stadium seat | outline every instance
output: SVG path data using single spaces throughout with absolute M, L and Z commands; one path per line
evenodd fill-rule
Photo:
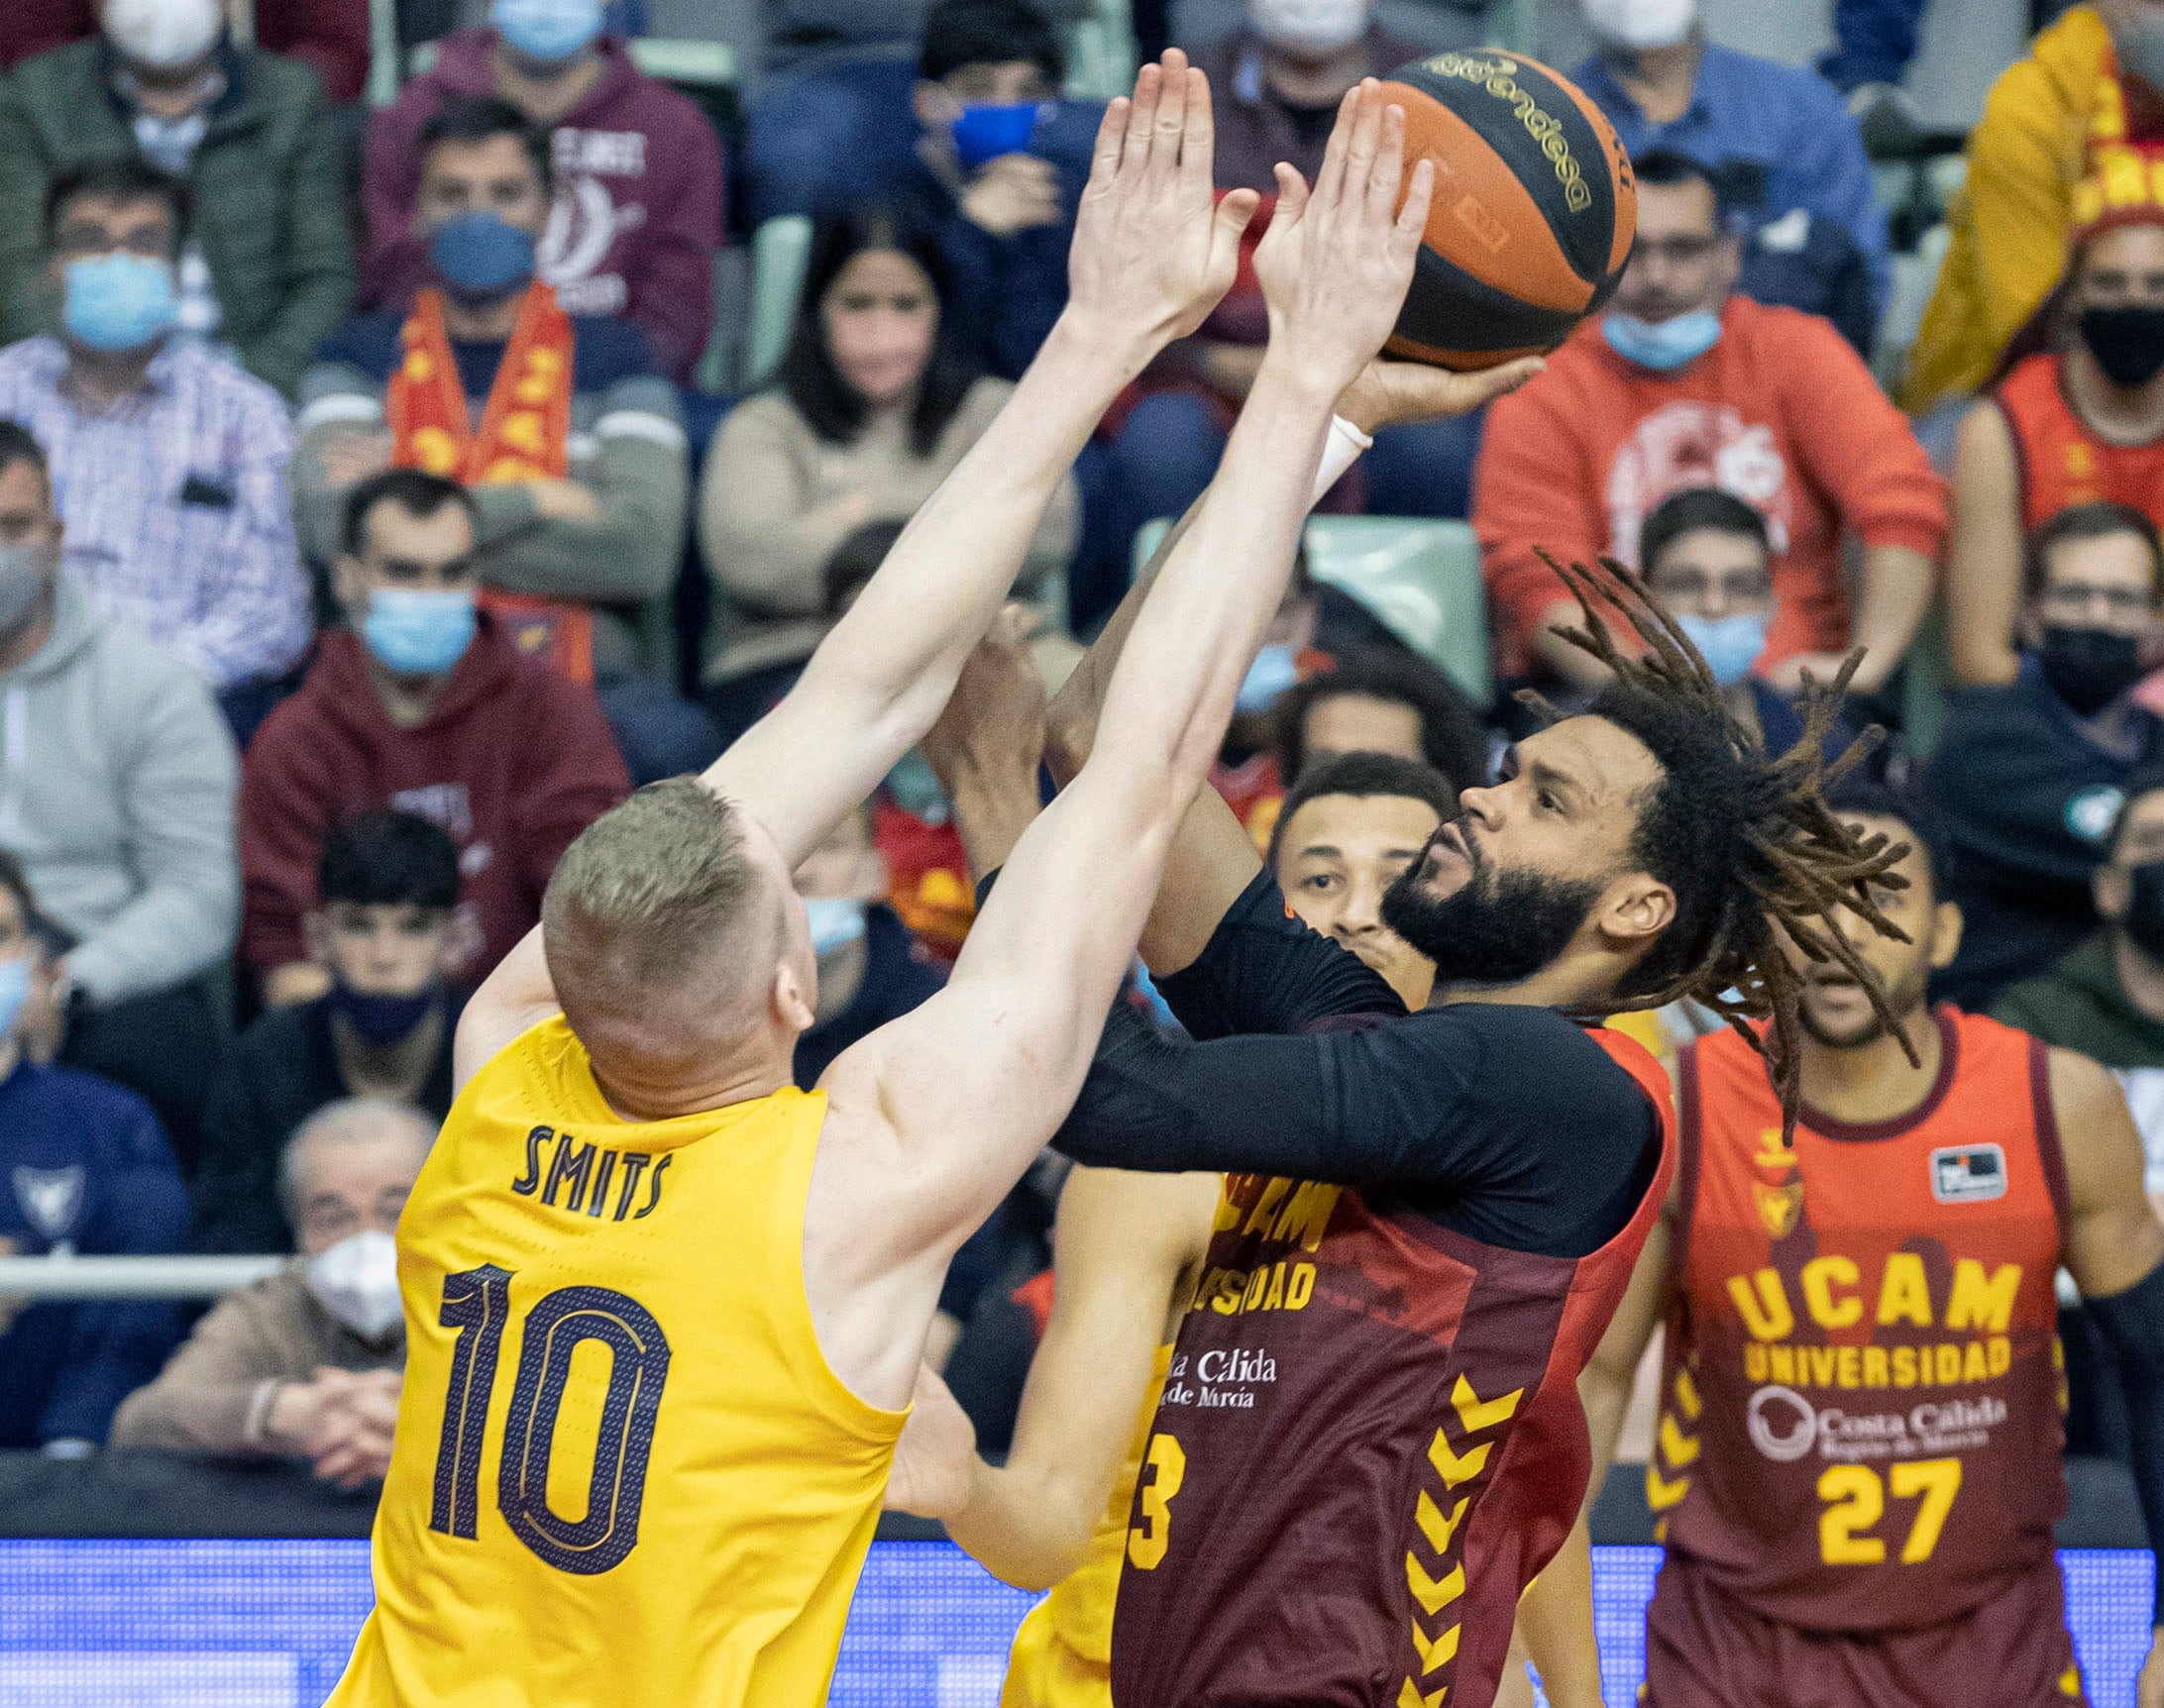
M 812 234 L 812 221 L 805 214 L 774 216 L 761 224 L 753 237 L 751 299 L 742 377 L 747 388 L 763 382 L 778 364 L 787 345 L 795 315 Z
M 1383 517 L 1328 516 L 1311 518 L 1305 535 L 1312 577 L 1351 595 L 1411 648 L 1441 670 L 1477 706 L 1486 707 L 1494 693 L 1477 538 L 1464 521 Z M 1162 539 L 1170 521 L 1162 518 L 1145 525 L 1136 535 L 1135 563 L 1137 574 Z

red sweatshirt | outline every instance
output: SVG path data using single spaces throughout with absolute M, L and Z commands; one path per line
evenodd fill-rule
M 407 729 L 391 723 L 368 672 L 363 645 L 349 629 L 329 629 L 298 692 L 270 714 L 247 751 L 241 780 L 239 837 L 244 884 L 243 955 L 259 973 L 305 957 L 300 916 L 316 904 L 316 866 L 328 825 L 351 811 L 380 804 L 411 810 L 443 826 L 460 850 L 465 906 L 477 913 L 485 950 L 461 975 L 462 983 L 477 983 L 538 920 L 542 892 L 563 850 L 588 824 L 629 793 L 628 777 L 593 691 L 520 656 L 487 620 L 424 721 Z
M 680 382 L 688 380 L 707 343 L 711 314 L 713 258 L 721 243 L 722 167 L 716 132 L 699 107 L 682 93 L 636 71 L 618 41 L 602 42 L 603 65 L 595 84 L 553 128 L 557 203 L 540 253 L 540 272 L 570 314 L 629 316 L 646 332 L 662 369 Z M 419 134 L 428 117 L 454 95 L 495 95 L 492 30 L 474 30 L 445 37 L 431 71 L 406 83 L 394 105 L 372 116 L 366 143 L 362 194 L 369 238 L 360 272 L 363 307 L 403 308 L 431 277 L 423 246 L 410 232 L 421 176 Z
M 254 37 L 259 48 L 304 59 L 319 71 L 327 100 L 336 103 L 359 101 L 364 91 L 371 57 L 369 6 L 356 0 L 256 0 Z M 0 0 L 0 70 L 34 54 L 91 36 L 97 28 L 93 0 Z
M 1479 534 L 1499 674 L 1526 674 L 1543 612 L 1569 594 L 1532 548 L 1587 564 L 1603 552 L 1637 568 L 1641 523 L 1662 499 L 1686 486 L 1718 485 L 1763 510 L 1774 533 L 1776 607 L 1761 668 L 1804 652 L 1839 650 L 1849 641 L 1850 607 L 1841 567 L 1842 535 L 1854 532 L 1867 546 L 1903 545 L 1936 558 L 1947 530 L 1945 487 L 1901 415 L 1840 334 L 1822 318 L 1734 295 L 1724 308 L 1722 337 L 1707 354 L 1674 373 L 1654 373 L 1616 356 L 1591 320 L 1549 360 L 1546 374 L 1491 407 L 1475 471 L 1472 520 Z

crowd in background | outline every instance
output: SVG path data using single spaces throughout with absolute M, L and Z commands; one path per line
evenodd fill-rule
M 1072 17 L 1019 0 L 936 0 L 903 54 L 777 5 L 776 32 L 821 48 L 739 109 L 641 70 L 636 0 L 444 3 L 431 38 L 370 108 L 368 7 L 308 0 L 17 0 L 0 19 L 0 1253 L 298 1253 L 306 1263 L 187 1319 L 171 1302 L 0 1303 L 0 1447 L 290 1454 L 351 1485 L 384 1463 L 402 1362 L 391 1232 L 451 1094 L 450 1044 L 464 997 L 524 932 L 564 847 L 634 786 L 703 767 L 780 697 L 904 526 L 1001 408 L 1064 302 L 1066 253 L 1099 106 L 1068 91 Z M 2164 0 L 2098 0 L 2064 9 L 1995 84 L 1934 236 L 1944 256 L 1920 324 L 1891 341 L 1897 246 L 1872 157 L 1923 149 L 1897 94 L 1921 0 L 1844 0 L 1837 49 L 1814 70 L 1707 43 L 1690 0 L 1581 0 L 1597 53 L 1573 72 L 1633 154 L 1638 243 L 1615 300 L 1484 419 L 1392 428 L 1323 501 L 1307 560 L 1243 689 L 1217 780 L 1317 928 L 1376 958 L 1378 886 L 1284 830 L 1316 792 L 1449 803 L 1530 718 L 1516 688 L 1567 706 L 1598 690 L 1601 668 L 1551 632 L 1576 608 L 1541 553 L 1631 564 L 1682 620 L 1744 725 L 1777 750 L 1803 737 L 1796 695 L 1860 648 L 1836 744 L 1873 722 L 1892 732 L 1875 764 L 1937 801 L 1968 927 L 1942 992 L 2118 1070 L 2164 1184 Z M 1055 681 L 1117 604 L 1157 531 L 1209 483 L 1268 330 L 1246 267 L 1208 323 L 1146 371 L 1107 416 L 1038 529 L 1016 589 L 1038 668 Z M 936 988 L 973 912 L 966 859 L 934 772 L 915 755 L 800 874 L 821 977 L 799 1079 Z M 1230 36 L 1191 45 L 1216 93 L 1219 185 L 1271 191 L 1276 160 L 1313 174 L 1344 90 L 1418 54 L 1352 0 L 1253 0 Z M 954 1263 L 932 1350 L 997 1450 L 1042 1318 L 1057 1165 L 1047 1158 Z M 809 219 L 764 372 L 752 372 L 731 260 Z M 1486 632 L 1439 634 L 1445 579 L 1476 580 Z M 1136 41 L 1160 47 L 1165 8 L 1135 7 Z M 2116 1439 L 2077 1404 L 2077 1445 Z M 1691 1018 L 1632 1020 L 1657 1045 Z

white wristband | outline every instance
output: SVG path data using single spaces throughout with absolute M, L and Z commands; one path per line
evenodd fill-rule
M 1321 499 L 1373 442 L 1371 437 L 1341 416 L 1334 414 L 1310 499 L 1310 507 Z

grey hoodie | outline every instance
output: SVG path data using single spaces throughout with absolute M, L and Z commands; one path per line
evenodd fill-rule
M 63 573 L 57 586 L 54 631 L 44 646 L 14 670 L 0 675 L 0 844 L 21 859 L 39 909 L 80 939 L 66 965 L 89 1001 L 102 1005 L 171 987 L 231 952 L 238 927 L 239 887 L 235 824 L 238 761 L 231 735 L 208 691 L 180 657 L 129 624 L 99 620 L 79 587 Z

